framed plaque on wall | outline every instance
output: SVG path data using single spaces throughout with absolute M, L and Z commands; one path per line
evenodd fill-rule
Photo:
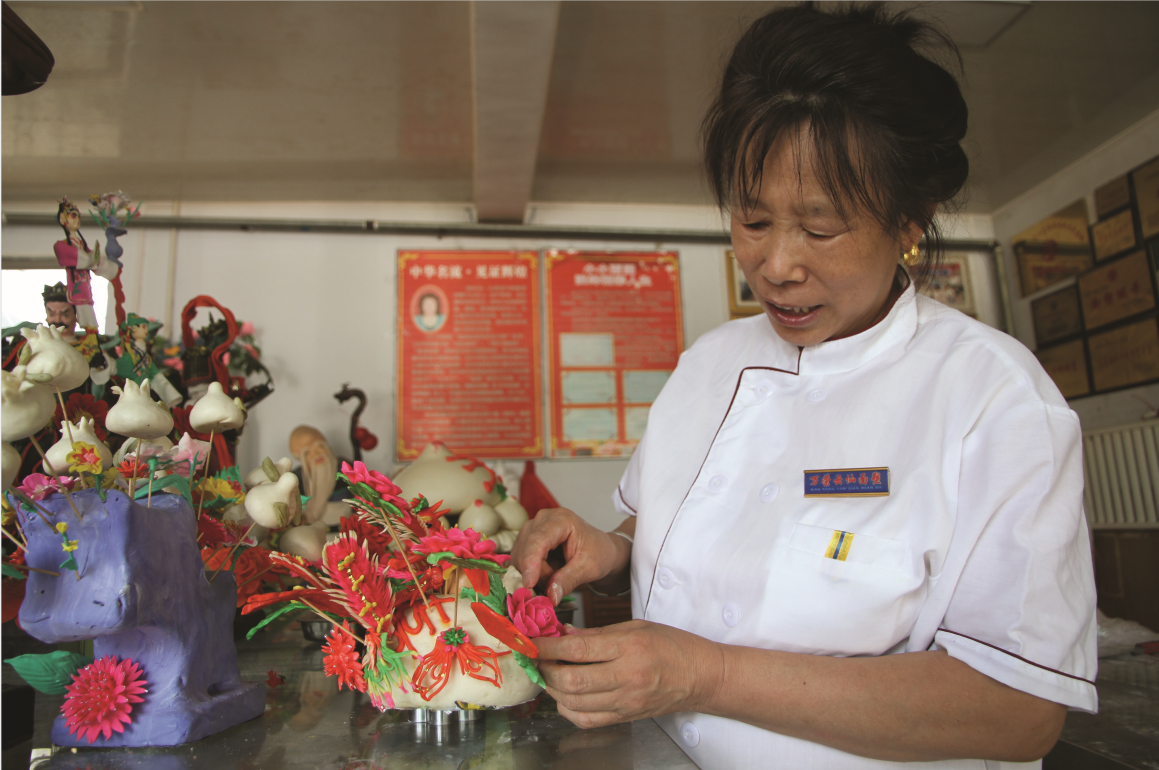
M 1080 338 L 1059 345 L 1038 350 L 1035 354 L 1042 366 L 1058 387 L 1064 397 L 1070 399 L 1090 394 L 1091 388 L 1088 372 L 1085 344 L 1084 339 Z
M 1096 329 L 1154 308 L 1156 303 L 1147 256 L 1142 250 L 1100 266 L 1080 276 L 1076 281 L 1081 298 L 1084 323 L 1086 330 Z
M 1077 285 L 1073 285 L 1030 302 L 1037 346 L 1041 347 L 1082 332 L 1083 322 L 1080 307 L 1080 297 Z
M 1089 336 L 1091 363 L 1095 391 L 1102 392 L 1148 383 L 1159 379 L 1159 327 L 1155 315 Z

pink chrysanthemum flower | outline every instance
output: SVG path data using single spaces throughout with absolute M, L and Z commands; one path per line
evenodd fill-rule
M 494 541 L 483 539 L 481 535 L 472 529 L 462 530 L 454 528 L 420 538 L 418 545 L 414 546 L 414 551 L 429 554 L 443 552 L 452 552 L 456 557 L 470 559 L 484 559 L 502 565 L 510 559 L 509 555 L 495 553 L 497 545 Z
M 91 743 L 102 733 L 107 740 L 113 732 L 124 733 L 124 726 L 131 723 L 132 704 L 142 702 L 146 684 L 140 666 L 129 659 L 118 662 L 114 656 L 106 656 L 83 668 L 73 675 L 73 684 L 66 686 L 67 692 L 62 710 L 70 733 Z

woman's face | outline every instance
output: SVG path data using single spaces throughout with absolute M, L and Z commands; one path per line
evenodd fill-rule
M 437 298 L 431 295 L 425 295 L 420 301 L 420 311 L 422 315 L 437 315 L 439 310 L 439 303 Z
M 847 222 L 839 216 L 814 175 L 811 153 L 812 146 L 807 138 L 801 141 L 800 179 L 793 151 L 794 136 L 785 134 L 775 143 L 766 160 L 761 187 L 751 210 L 738 204 L 732 211 L 731 230 L 734 253 L 748 283 L 779 336 L 794 345 L 805 346 L 860 332 L 879 320 L 891 290 L 900 253 L 918 240 L 921 234 L 913 224 L 902 228 L 900 241 L 889 236 L 873 218 L 856 212 Z

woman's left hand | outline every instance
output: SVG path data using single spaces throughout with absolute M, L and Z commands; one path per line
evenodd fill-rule
M 540 670 L 548 686 L 546 691 L 557 701 L 559 713 L 581 728 L 589 728 L 662 715 L 678 711 L 696 711 L 698 705 L 709 700 L 721 681 L 725 661 L 719 644 L 673 627 L 640 620 L 595 629 L 579 629 L 570 635 L 556 638 L 540 637 L 535 640 L 539 653 Z

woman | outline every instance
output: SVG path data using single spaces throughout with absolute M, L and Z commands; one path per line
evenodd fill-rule
M 995 331 L 916 293 L 898 257 L 909 263 L 937 255 L 936 207 L 956 196 L 966 179 L 966 108 L 954 78 L 914 46 L 950 42 L 920 22 L 877 6 L 829 14 L 804 6 L 775 11 L 755 22 L 736 46 L 704 128 L 706 163 L 717 198 L 729 210 L 736 259 L 766 313 L 706 333 L 685 355 L 650 413 L 649 426 L 613 499 L 627 519 L 614 533 L 600 533 L 569 510 L 543 512 L 523 530 L 512 554 L 527 583 L 539 583 L 554 600 L 585 582 L 604 592 L 632 589 L 633 622 L 540 642 L 541 670 L 562 714 L 584 728 L 652 716 L 700 767 L 870 768 L 907 760 L 917 767 L 980 768 L 1039 759 L 1056 741 L 1068 707 L 1096 710 L 1094 591 L 1082 497 L 1080 423 L 1027 349 Z M 567 564 L 554 572 L 545 555 L 561 545 Z

